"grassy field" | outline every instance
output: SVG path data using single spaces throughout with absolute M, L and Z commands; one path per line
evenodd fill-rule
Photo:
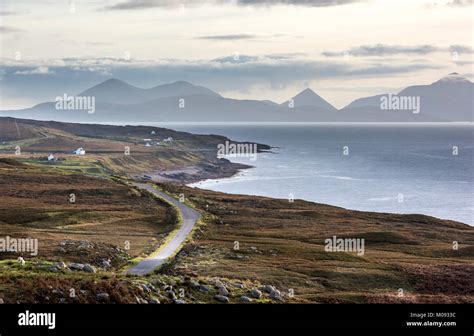
M 104 178 L 98 178 L 52 168 L 48 171 L 16 161 L 0 160 L 0 230 L 3 235 L 38 238 L 39 246 L 38 259 L 88 262 L 95 263 L 98 259 L 113 257 L 113 248 L 118 247 L 124 250 L 127 243 L 126 253 L 133 257 L 146 255 L 158 246 L 167 233 L 175 229 L 169 206 L 131 189 L 124 185 Z M 80 243 L 63 245 L 65 241 L 86 242 L 94 243 L 94 248 L 80 248 Z M 75 202 L 71 204 L 71 194 L 74 194 Z M 10 258 L 5 252 L 0 258 Z M 67 253 L 62 253 L 68 248 Z
M 232 195 L 183 187 L 160 185 L 174 193 L 181 193 L 204 214 L 205 223 L 196 234 L 192 243 L 187 245 L 174 266 L 169 270 L 170 274 L 199 274 L 214 277 L 245 280 L 249 279 L 276 286 L 289 296 L 293 293 L 292 302 L 383 302 L 474 302 L 474 228 L 460 223 L 419 215 L 401 215 L 351 211 L 336 207 L 297 200 L 293 203 L 283 200 L 259 197 Z M 334 236 L 345 238 L 365 238 L 365 255 L 348 252 L 325 252 L 325 240 Z M 453 240 L 460 244 L 457 250 L 453 249 Z

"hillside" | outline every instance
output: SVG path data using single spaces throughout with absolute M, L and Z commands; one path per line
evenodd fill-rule
M 27 261 L 23 267 L 13 260 L 11 253 L 0 253 L 0 298 L 5 302 L 56 302 L 175 303 L 179 300 L 190 303 L 228 302 L 289 303 L 461 303 L 474 301 L 474 228 L 461 223 L 417 214 L 405 215 L 356 211 L 299 200 L 294 201 L 242 195 L 232 195 L 186 187 L 182 183 L 213 177 L 230 176 L 245 167 L 216 157 L 216 145 L 228 138 L 211 135 L 196 135 L 154 127 L 93 125 L 0 118 L 1 139 L 0 152 L 0 230 L 5 235 L 13 237 L 35 237 L 40 243 L 37 255 L 20 254 Z M 151 195 L 132 186 L 131 181 L 145 180 L 197 210 L 203 217 L 182 250 L 157 272 L 144 278 L 125 276 L 122 269 L 155 251 L 167 241 L 180 220 L 175 208 Z M 326 249 L 327 239 L 363 240 L 363 250 L 331 251 Z M 64 296 L 72 286 L 82 292 L 76 298 Z M 85 148 L 86 155 L 74 155 L 71 151 L 79 146 Z M 173 141 L 155 145 L 166 137 L 173 137 Z M 51 282 L 56 283 L 56 293 L 51 293 Z M 130 155 L 124 155 L 124 146 L 130 147 Z M 54 154 L 55 160 L 47 161 L 48 154 Z M 259 145 L 259 150 L 269 150 L 267 145 Z M 20 155 L 13 154 L 18 145 L 21 150 Z M 151 178 L 161 182 L 156 185 L 150 182 Z M 76 201 L 69 201 L 72 193 Z M 185 293 L 178 298 L 181 288 Z
M 176 264 L 169 271 L 169 275 L 206 275 L 210 277 L 257 281 L 274 286 L 280 290 L 288 302 L 349 303 L 449 303 L 474 302 L 474 228 L 461 223 L 420 215 L 406 215 L 353 211 L 337 207 L 297 200 L 293 203 L 283 200 L 262 197 L 227 194 L 183 187 L 161 185 L 165 189 L 178 194 L 183 193 L 205 216 L 205 222 L 191 243 L 178 255 Z M 325 240 L 334 236 L 341 238 L 365 238 L 365 253 L 361 256 L 354 252 L 326 252 Z M 453 249 L 453 241 L 459 242 L 459 249 Z
M 109 173 L 126 176 L 161 175 L 192 167 L 191 171 L 185 174 L 179 174 L 175 179 L 182 182 L 192 182 L 206 177 L 211 178 L 233 176 L 238 170 L 249 166 L 233 163 L 227 160 L 217 158 L 217 145 L 231 140 L 219 135 L 196 135 L 184 132 L 179 132 L 164 128 L 143 126 L 117 126 L 37 121 L 9 118 L 0 118 L 0 155 L 47 166 L 57 166 L 79 172 L 98 173 L 103 167 Z M 86 152 L 85 156 L 74 155 L 73 151 L 82 147 Z M 54 154 L 57 160 L 48 163 L 46 159 L 49 154 Z M 21 156 L 15 156 L 15 146 L 21 147 Z M 269 150 L 269 146 L 258 144 L 258 150 Z M 173 139 L 168 142 L 164 139 Z

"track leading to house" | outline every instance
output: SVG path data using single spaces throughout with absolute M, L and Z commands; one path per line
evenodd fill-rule
M 130 268 L 126 272 L 127 274 L 144 275 L 153 271 L 178 251 L 191 232 L 200 216 L 198 212 L 166 194 L 155 189 L 150 185 L 142 183 L 134 183 L 133 185 L 139 188 L 150 192 L 157 196 L 162 198 L 176 206 L 180 211 L 183 221 L 180 227 L 173 237 L 165 243 L 165 245 L 160 247 L 159 252 L 142 260 L 136 265 Z

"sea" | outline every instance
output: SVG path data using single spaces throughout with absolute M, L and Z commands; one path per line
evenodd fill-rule
M 234 177 L 197 182 L 191 186 L 229 193 L 266 196 L 287 199 L 302 199 L 357 210 L 406 214 L 423 214 L 474 225 L 474 126 L 469 124 L 282 124 L 178 124 L 160 125 L 178 130 L 201 134 L 220 134 L 235 140 L 266 144 L 274 147 L 271 152 L 258 154 L 254 161 L 249 157 L 230 157 L 232 161 L 251 165 L 255 168 L 244 170 Z

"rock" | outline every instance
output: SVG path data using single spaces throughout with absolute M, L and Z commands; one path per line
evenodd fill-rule
M 93 244 L 85 241 L 83 243 L 82 241 L 78 247 L 78 249 L 86 249 L 93 248 L 94 246 Z
M 148 301 L 142 298 L 138 298 L 137 296 L 137 303 L 140 304 L 148 304 Z
M 82 270 L 84 268 L 84 264 L 78 263 L 73 263 L 69 265 L 69 267 L 71 270 L 78 271 Z
M 229 294 L 229 292 L 225 286 L 222 286 L 218 287 L 218 289 L 219 295 L 224 296 L 228 296 Z
M 96 295 L 97 299 L 100 301 L 107 301 L 109 298 L 109 294 L 107 293 L 100 293 Z
M 84 272 L 91 273 L 96 273 L 96 268 L 93 266 L 89 264 L 85 264 L 82 269 Z
M 199 291 L 204 292 L 209 292 L 211 289 L 206 285 L 200 285 L 199 287 Z
M 24 266 L 25 265 L 25 261 L 22 257 L 18 257 L 18 258 L 17 260 L 20 266 Z
M 170 290 L 168 292 L 167 290 L 168 297 L 173 300 L 176 300 L 176 293 L 175 295 L 174 291 Z
M 0 300 L 0 304 L 4 304 L 4 301 L 1 297 Z
M 174 302 L 174 304 L 186 304 L 186 302 L 184 300 L 180 299 L 175 299 Z
M 252 289 L 252 292 L 251 290 L 250 295 L 252 298 L 259 299 L 262 297 L 262 292 L 260 290 L 256 289 Z
M 246 296 L 241 296 L 240 299 L 241 302 L 252 302 L 252 299 Z
M 200 286 L 200 284 L 196 281 L 190 281 L 189 285 L 192 289 L 196 289 L 198 290 Z
M 103 259 L 100 264 L 102 268 L 109 269 L 107 268 L 111 268 L 111 260 L 109 259 Z
M 245 285 L 241 283 L 233 283 L 232 286 L 233 286 L 240 289 L 245 289 Z
M 217 301 L 224 303 L 228 303 L 229 301 L 228 297 L 221 295 L 215 295 L 214 298 Z
M 151 304 L 160 304 L 160 301 L 158 299 L 152 298 L 150 299 L 149 299 L 148 303 Z
M 56 267 L 58 269 L 62 269 L 67 267 L 66 263 L 64 262 L 59 262 L 55 264 L 54 263 L 54 267 Z
M 274 290 L 270 293 L 269 297 L 274 300 L 283 301 L 280 291 L 275 289 L 276 290 Z
M 55 273 L 59 271 L 59 269 L 55 266 L 53 266 L 48 269 L 50 272 L 54 272 Z
M 267 293 L 269 294 L 273 292 L 275 289 L 276 291 L 276 288 L 270 285 L 266 285 L 262 287 L 261 288 L 262 291 Z
M 141 290 L 147 293 L 150 293 L 151 291 L 151 289 L 145 284 L 140 284 L 140 288 L 143 289 Z

